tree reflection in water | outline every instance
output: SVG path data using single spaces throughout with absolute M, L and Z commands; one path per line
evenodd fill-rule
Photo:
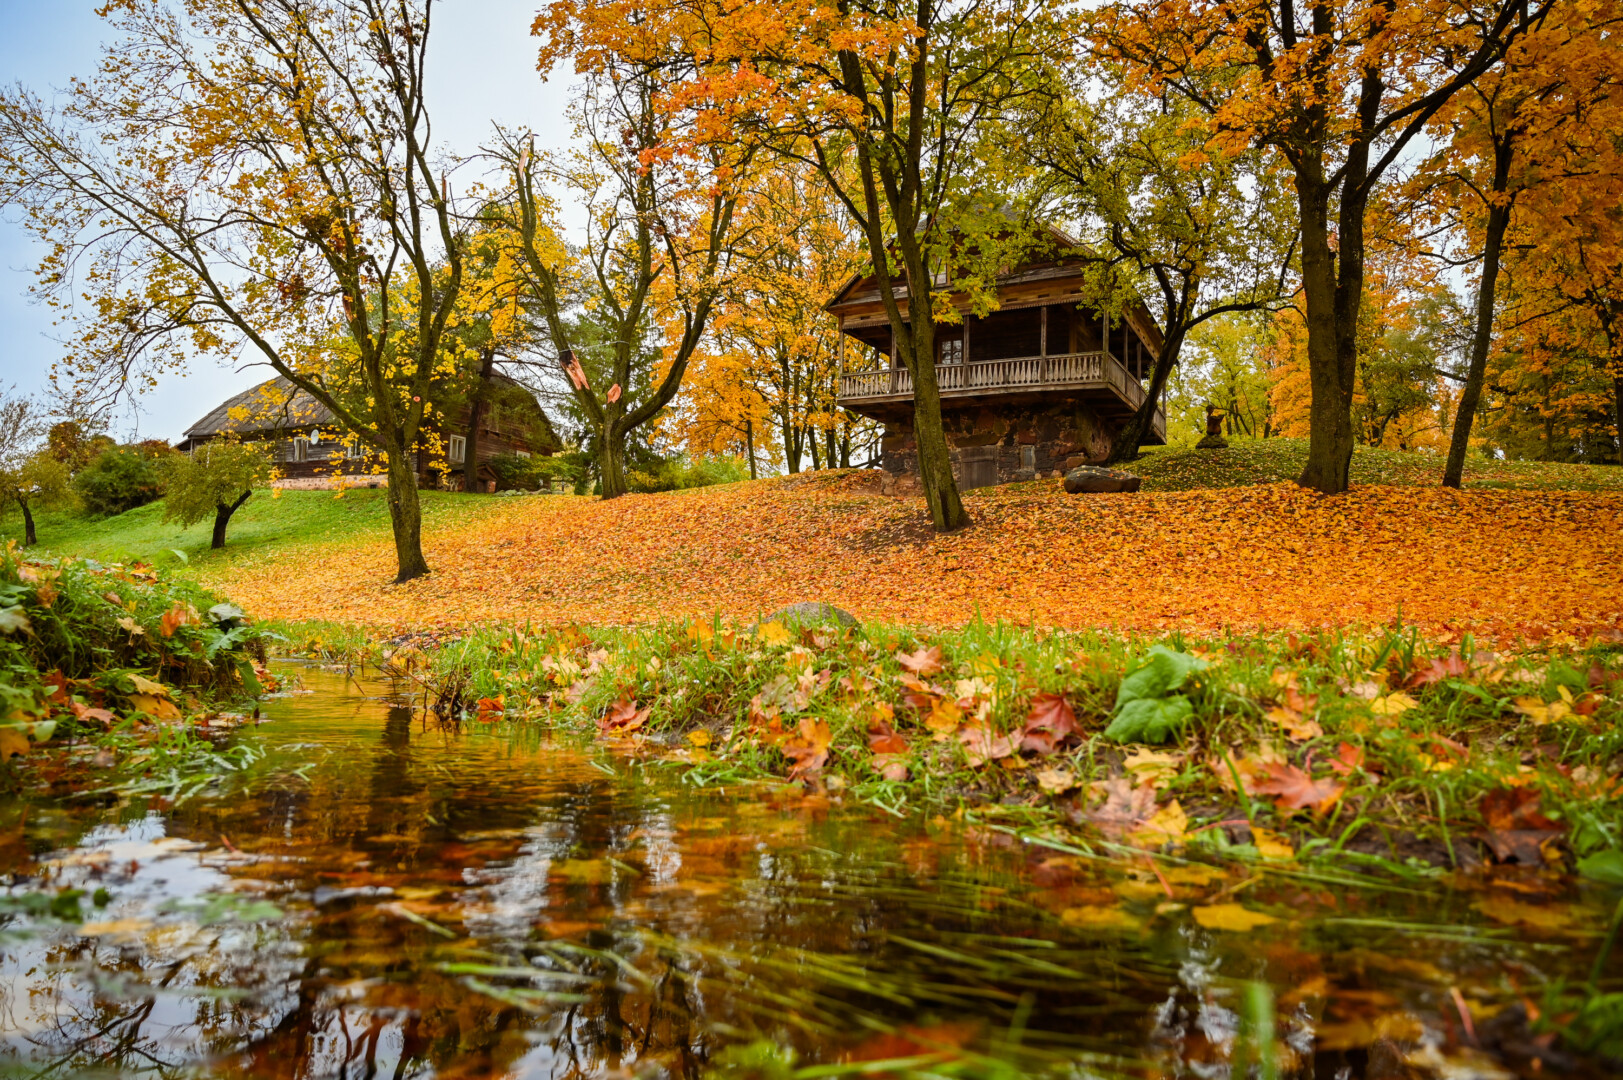
M 1227 995 L 1236 978 L 1336 981 L 1346 942 L 1321 929 L 1318 941 L 1272 941 L 1267 952 L 1165 920 L 1131 933 L 1068 928 L 1059 913 L 1114 906 L 1139 887 L 1113 866 L 1047 856 L 992 835 L 974 839 L 784 790 L 717 798 L 687 790 L 675 775 L 621 760 L 606 768 L 581 752 L 518 736 L 471 735 L 431 725 L 405 707 L 362 697 L 336 677 L 312 670 L 305 678 L 317 693 L 273 702 L 256 737 L 270 749 L 256 773 L 228 791 L 181 805 L 33 806 L 9 820 L 25 841 L 0 846 L 16 894 L 104 888 L 111 898 L 79 927 L 14 912 L 0 954 L 0 1023 L 7 1068 L 25 1076 L 131 1075 L 253 1077 L 698 1076 L 723 1046 L 763 1039 L 795 1047 L 806 1061 L 976 1050 L 1032 1070 L 1225 1073 L 1235 1024 Z M 1441 977 L 1469 986 L 1503 960 L 1480 949 L 1434 960 Z M 1279 1023 L 1310 1063 L 1314 1014 L 1287 1001 Z M 1407 1014 L 1422 1028 L 1436 1017 L 1416 1003 Z M 997 1042 L 1020 1019 L 1020 1044 Z M 1416 982 L 1415 1003 L 1435 991 Z

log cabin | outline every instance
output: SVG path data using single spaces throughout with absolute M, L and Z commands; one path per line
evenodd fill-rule
M 1159 325 L 1144 304 L 1136 302 L 1108 323 L 1100 317 L 1100 299 L 1086 281 L 1087 253 L 1072 239 L 1051 228 L 1052 255 L 1019 265 L 996 281 L 998 308 L 981 318 L 970 314 L 963 294 L 951 296 L 962 322 L 935 324 L 936 367 L 944 425 L 959 486 L 969 488 L 1028 479 L 1104 459 L 1117 432 L 1145 398 L 1144 384 L 1163 340 Z M 894 474 L 918 473 L 911 374 L 900 364 L 881 296 L 872 274 L 852 277 L 825 307 L 837 319 L 840 332 L 839 407 L 882 421 L 881 467 Z M 1157 409 L 1147 442 L 1165 444 L 1165 411 Z M 898 283 L 893 292 L 905 318 L 908 310 L 907 287 Z M 847 348 L 847 337 L 866 348 Z
M 272 458 L 285 480 L 310 480 L 360 474 L 367 463 L 355 440 L 345 441 L 343 429 L 328 408 L 283 377 L 276 377 L 226 400 L 189 428 L 175 449 L 188 453 L 204 443 L 228 433 L 246 441 L 262 441 L 272 445 Z M 444 424 L 429 425 L 427 430 L 440 436 L 438 452 L 425 443 L 416 450 L 416 474 L 421 487 L 461 490 L 470 441 L 474 447 L 480 489 L 490 491 L 497 478 L 487 462 L 499 454 L 550 456 L 563 448 L 543 410 L 527 388 L 497 372 L 492 375 L 476 438 L 470 439 L 468 405 L 451 408 Z M 368 477 L 371 483 L 381 482 L 382 477 Z

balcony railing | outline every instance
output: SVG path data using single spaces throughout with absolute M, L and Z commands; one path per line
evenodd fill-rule
M 1113 393 L 1128 409 L 1137 410 L 1146 395 L 1141 383 L 1108 352 L 1088 352 L 935 366 L 939 390 L 944 397 L 974 396 L 1020 390 L 1047 390 L 1104 389 Z M 912 399 L 914 378 L 905 368 L 858 372 L 841 374 L 839 397 L 842 402 L 852 400 Z M 1165 412 L 1158 407 L 1154 421 L 1155 431 L 1165 438 Z

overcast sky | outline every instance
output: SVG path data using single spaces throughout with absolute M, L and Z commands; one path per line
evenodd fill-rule
M 435 141 L 459 152 L 471 152 L 487 140 L 493 122 L 534 130 L 545 145 L 562 146 L 570 135 L 564 115 L 569 91 L 565 77 L 543 82 L 535 70 L 537 43 L 527 32 L 541 0 L 442 0 L 436 3 L 430 48 L 429 103 Z M 43 95 L 95 70 L 105 29 L 93 12 L 100 0 L 0 0 L 6 34 L 0 36 L 0 80 L 22 83 Z M 44 389 L 49 368 L 60 351 L 47 310 L 29 302 L 27 291 L 40 253 L 14 219 L 0 220 L 0 375 L 0 385 L 27 391 Z M 177 440 L 185 429 L 226 397 L 271 376 L 268 368 L 257 366 L 235 371 L 205 358 L 184 375 L 170 377 L 138 401 L 139 411 L 115 420 L 113 435 Z

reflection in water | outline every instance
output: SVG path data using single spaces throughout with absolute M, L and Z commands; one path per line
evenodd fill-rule
M 1284 877 L 1249 884 L 1254 901 L 1343 914 L 1287 933 L 1244 936 L 1200 930 L 1177 912 L 1211 890 L 1198 871 L 1167 881 L 989 836 L 974 837 L 782 790 L 719 798 L 687 790 L 674 775 L 547 744 L 446 731 L 315 670 L 305 676 L 318 693 L 275 701 L 254 733 L 269 751 L 253 776 L 220 796 L 179 806 L 15 807 L 6 820 L 25 842 L 4 846 L 15 896 L 84 889 L 86 923 L 62 923 L 41 912 L 15 912 L 0 952 L 0 1053 L 22 1075 L 322 1077 L 699 1075 L 724 1047 L 769 1040 L 808 1061 L 983 1058 L 1065 1075 L 1228 1075 L 1240 1027 L 1239 985 L 1249 979 L 1274 984 L 1283 1062 L 1305 1076 L 1372 1075 L 1381 1053 L 1461 1057 L 1450 1021 L 1448 987 L 1492 985 L 1507 971 L 1556 963 L 1559 950 L 1448 926 L 1467 946 L 1418 953 L 1416 928 L 1373 931 L 1367 913 L 1453 922 L 1447 895 L 1324 895 L 1322 887 Z

